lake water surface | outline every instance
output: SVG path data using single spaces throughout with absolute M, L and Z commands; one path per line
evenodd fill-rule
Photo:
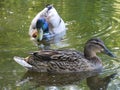
M 118 0 L 33 0 L 1 0 L 0 3 L 0 90 L 120 90 L 120 1 Z M 68 75 L 70 74 L 64 75 L 49 75 L 46 73 L 34 73 L 28 72 L 22 67 L 15 62 L 14 63 L 13 57 L 16 56 L 20 56 L 25 57 L 27 56 L 29 52 L 38 50 L 38 49 L 30 40 L 28 34 L 29 24 L 30 26 L 31 21 L 37 13 L 43 9 L 46 4 L 49 4 L 47 3 L 53 4 L 55 8 L 56 8 L 60 15 L 66 23 L 68 28 L 67 33 L 64 40 L 63 40 L 59 43 L 55 44 L 51 44 L 51 48 L 59 49 L 60 48 L 65 48 L 74 49 L 79 51 L 83 51 L 83 49 L 85 42 L 89 39 L 93 37 L 98 37 L 102 39 L 105 43 L 108 48 L 118 57 L 114 59 L 108 56 L 101 54 L 99 54 L 102 60 L 104 68 L 103 72 L 98 76 L 85 79 L 80 77 L 80 75 L 74 74 Z M 116 76 L 113 74 L 117 72 Z M 70 80 L 66 78 L 70 77 Z M 104 84 L 101 82 L 105 82 Z M 95 89 L 98 88 L 100 89 Z M 101 89 L 104 88 L 106 89 Z M 82 77 L 82 73 L 81 76 Z

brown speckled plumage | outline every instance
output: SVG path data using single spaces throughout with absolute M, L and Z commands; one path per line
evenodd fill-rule
M 32 67 L 28 69 L 31 70 L 39 72 L 57 72 L 61 73 L 72 72 L 79 72 L 86 71 L 101 70 L 102 68 L 102 64 L 100 59 L 96 54 L 96 53 L 101 52 L 103 52 L 112 57 L 114 57 L 114 55 L 105 47 L 104 42 L 97 38 L 93 39 L 91 39 L 85 44 L 84 53 L 84 54 L 79 52 L 75 50 L 43 50 L 32 53 L 29 57 L 24 60 L 29 64 L 33 66 Z
M 33 67 L 37 70 L 35 71 L 39 71 L 40 70 L 41 72 L 45 70 L 46 73 L 48 71 L 53 72 L 78 72 L 83 71 L 90 70 L 92 69 L 92 65 L 88 63 L 90 63 L 90 61 L 85 59 L 84 56 L 84 55 L 77 51 L 73 50 L 44 50 L 46 51 L 41 51 L 34 53 L 32 53 L 34 54 L 30 56 L 28 62 L 29 64 L 33 65 Z

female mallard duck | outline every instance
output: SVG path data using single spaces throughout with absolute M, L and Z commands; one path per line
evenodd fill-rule
M 65 35 L 66 31 L 65 24 L 61 17 L 59 15 L 56 10 L 53 6 L 54 5 L 47 5 L 43 10 L 36 15 L 32 21 L 29 29 L 29 33 L 31 40 L 37 43 L 43 39 L 47 39 L 50 40 L 50 38 L 55 36 L 56 35 L 64 32 L 64 33 L 62 37 Z
M 86 44 L 85 43 L 84 54 L 74 50 L 48 50 L 38 51 L 33 53 L 29 56 L 26 58 L 14 57 L 14 60 L 21 65 L 30 70 L 36 71 L 39 72 L 57 72 L 61 73 L 70 72 L 78 72 L 87 71 L 102 70 L 102 63 L 100 59 L 96 54 L 96 53 L 101 52 L 103 52 L 108 55 L 112 57 L 114 57 L 114 55 L 107 49 L 102 40 L 101 40 L 97 38 L 93 38 L 93 39 L 88 40 Z

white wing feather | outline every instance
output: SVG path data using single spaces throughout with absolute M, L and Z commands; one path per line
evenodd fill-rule
M 15 56 L 14 57 L 13 59 L 19 64 L 26 68 L 31 68 L 33 66 L 29 64 L 25 61 L 24 62 L 24 58 L 19 57 Z

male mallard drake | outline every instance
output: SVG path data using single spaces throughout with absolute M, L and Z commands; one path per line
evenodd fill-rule
M 93 39 L 88 40 L 85 45 L 84 50 L 84 54 L 75 50 L 49 50 L 37 51 L 33 53 L 29 56 L 26 58 L 14 57 L 14 60 L 21 65 L 30 70 L 36 71 L 39 72 L 57 72 L 61 73 L 70 72 L 80 72 L 85 71 L 102 70 L 102 63 L 100 59 L 96 54 L 96 53 L 103 52 L 108 55 L 112 57 L 114 57 L 114 55 L 107 49 L 102 40 L 101 40 L 97 38 L 93 38 Z
M 38 42 L 42 40 L 42 39 L 46 39 L 50 40 L 50 38 L 54 37 L 56 35 L 64 32 L 63 36 L 62 37 L 65 35 L 66 31 L 65 24 L 63 20 L 59 15 L 56 10 L 53 6 L 54 5 L 47 5 L 44 9 L 37 14 L 32 21 L 29 29 L 29 33 L 31 40 L 32 40 L 37 43 Z

